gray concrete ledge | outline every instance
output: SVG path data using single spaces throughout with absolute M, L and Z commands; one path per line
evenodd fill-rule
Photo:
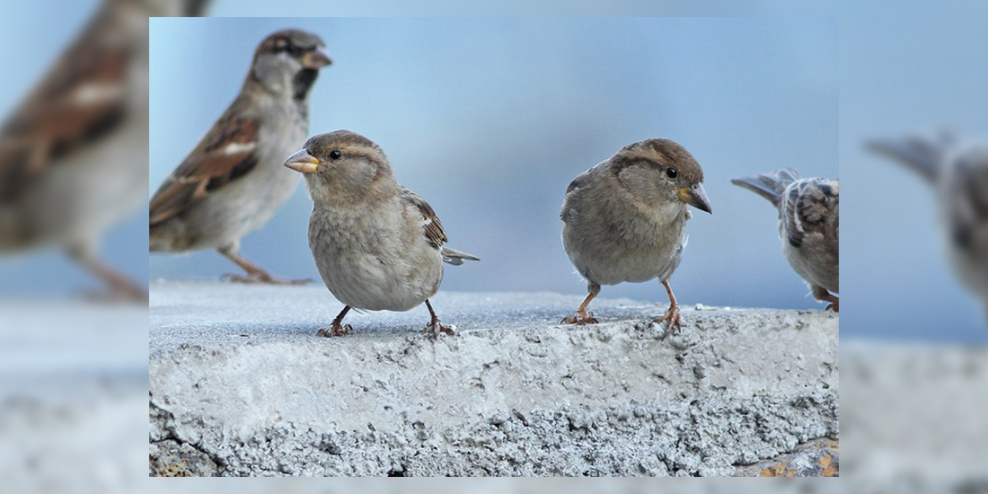
M 583 297 L 548 294 L 483 294 L 441 293 L 433 302 L 445 322 L 457 325 L 458 335 L 431 340 L 418 333 L 428 318 L 424 308 L 404 313 L 366 313 L 347 318 L 355 330 L 350 337 L 329 339 L 313 336 L 341 307 L 322 286 L 273 287 L 161 281 L 150 286 L 150 475 L 373 475 L 377 476 L 514 475 L 733 475 L 744 468 L 794 452 L 799 445 L 822 438 L 839 438 L 838 316 L 820 311 L 685 308 L 683 332 L 661 341 L 647 322 L 665 307 L 626 300 L 597 300 L 593 308 L 602 323 L 588 328 L 556 325 Z

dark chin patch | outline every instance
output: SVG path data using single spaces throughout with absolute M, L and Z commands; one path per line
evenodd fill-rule
M 308 93 L 318 76 L 318 70 L 314 69 L 304 68 L 297 73 L 293 78 L 292 84 L 293 86 L 293 97 L 297 100 L 302 100 L 307 97 Z

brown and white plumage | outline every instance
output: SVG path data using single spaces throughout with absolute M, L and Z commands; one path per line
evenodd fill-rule
M 839 252 L 839 181 L 820 178 L 801 179 L 794 170 L 786 169 L 755 177 L 735 179 L 731 183 L 752 191 L 770 201 L 777 209 L 779 216 L 779 233 L 782 240 L 783 253 L 791 266 L 809 285 L 816 300 L 831 302 L 833 310 L 839 311 Z
M 686 242 L 685 226 L 691 215 L 688 205 L 710 213 L 711 207 L 702 185 L 704 172 L 691 154 L 681 145 L 666 139 L 650 139 L 625 146 L 613 156 L 575 178 L 568 187 L 560 216 L 564 223 L 562 239 L 567 254 L 581 276 L 587 281 L 589 295 L 579 307 L 575 316 L 566 318 L 563 322 L 582 324 L 598 322 L 586 308 L 603 286 L 627 282 L 642 282 L 657 279 L 663 284 L 671 301 L 667 314 L 654 320 L 666 323 L 666 334 L 681 323 L 678 305 L 668 281 L 681 261 Z
M 150 248 L 151 252 L 183 252 L 215 248 L 247 271 L 247 276 L 231 276 L 234 280 L 256 282 L 281 282 L 239 255 L 239 244 L 242 237 L 263 226 L 292 193 L 298 182 L 298 176 L 283 167 L 284 158 L 299 147 L 307 134 L 309 94 L 320 68 L 330 63 L 322 41 L 317 35 L 294 29 L 288 29 L 271 34 L 262 41 L 255 52 L 250 70 L 238 96 L 191 152 L 161 186 L 150 202 L 149 226 Z
M 430 332 L 451 332 L 450 328 L 441 325 L 428 299 L 437 292 L 443 277 L 443 263 L 462 264 L 463 260 L 479 260 L 474 256 L 445 247 L 447 235 L 433 208 L 423 199 L 397 183 L 387 158 L 379 147 L 367 138 L 348 131 L 338 131 L 311 137 L 301 150 L 290 157 L 284 165 L 304 174 L 314 205 L 309 224 L 309 243 L 318 269 L 327 287 L 346 307 L 328 330 L 320 330 L 320 336 L 343 336 L 350 329 L 341 323 L 349 309 L 407 311 L 425 302 L 430 311 L 431 319 L 426 329 Z
M 0 251 L 7 252 L 54 245 L 66 248 L 70 255 L 108 283 L 117 295 L 146 300 L 145 288 L 130 281 L 96 259 L 97 243 L 106 229 L 134 213 L 146 197 L 148 141 L 148 16 L 197 15 L 196 6 L 181 0 L 106 0 L 75 42 L 0 127 Z

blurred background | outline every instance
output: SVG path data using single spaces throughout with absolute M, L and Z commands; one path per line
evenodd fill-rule
M 844 256 L 845 283 L 856 303 L 849 305 L 850 322 L 842 336 L 858 336 L 938 342 L 987 343 L 985 312 L 961 284 L 946 257 L 947 243 L 939 216 L 939 198 L 919 175 L 885 157 L 866 151 L 863 144 L 865 140 L 948 128 L 988 146 L 988 113 L 983 95 L 988 76 L 988 66 L 973 61 L 985 59 L 988 34 L 977 20 L 988 14 L 988 3 L 947 1 L 932 9 L 927 2 L 906 1 L 889 8 L 887 3 L 862 3 L 841 20 L 841 87 L 840 160 L 846 179 L 844 186 L 851 216 L 844 216 L 845 244 L 853 246 Z
M 387 152 L 399 181 L 429 201 L 444 223 L 452 247 L 478 255 L 484 262 L 447 270 L 444 291 L 545 291 L 581 294 L 586 290 L 562 248 L 558 215 L 566 187 L 575 176 L 632 142 L 653 137 L 672 138 L 690 150 L 705 169 L 705 187 L 715 210 L 712 216 L 696 211 L 688 227 L 691 242 L 672 283 L 681 302 L 753 307 L 821 308 L 783 258 L 776 230 L 777 214 L 768 202 L 729 183 L 730 178 L 792 166 L 806 176 L 838 177 L 838 23 L 833 19 L 155 19 L 151 23 L 151 194 L 161 184 L 237 94 L 257 43 L 271 32 L 291 25 L 322 35 L 335 63 L 322 71 L 311 97 L 310 135 L 345 128 L 372 138 Z M 281 277 L 319 279 L 307 242 L 307 223 L 312 204 L 302 186 L 264 229 L 243 239 L 241 254 Z M 237 268 L 213 250 L 183 256 L 151 255 L 151 278 L 216 278 Z M 602 296 L 666 302 L 661 286 L 656 282 L 605 287 Z

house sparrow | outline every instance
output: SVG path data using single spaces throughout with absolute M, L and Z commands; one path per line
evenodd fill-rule
M 347 306 L 334 320 L 331 328 L 318 331 L 319 336 L 345 336 L 352 328 L 341 323 L 350 309 L 408 311 L 424 302 L 432 317 L 424 331 L 435 335 L 441 332 L 452 334 L 452 329 L 441 324 L 429 300 L 437 292 L 443 277 L 443 261 L 458 266 L 465 260 L 480 260 L 475 256 L 444 247 L 447 238 L 439 219 L 428 203 L 396 182 L 389 161 L 379 146 L 365 137 L 349 131 L 342 130 L 311 137 L 301 150 L 289 157 L 284 166 L 304 174 L 314 206 L 309 225 L 309 244 L 322 278 L 332 294 Z
M 816 300 L 830 302 L 828 309 L 839 312 L 839 243 L 839 181 L 820 178 L 800 179 L 796 171 L 787 169 L 777 171 L 771 175 L 764 174 L 757 177 L 733 179 L 732 183 L 756 193 L 769 201 L 777 208 L 779 216 L 779 233 L 782 240 L 782 250 L 790 265 L 809 285 Z
M 289 28 L 272 34 L 262 41 L 254 54 L 253 62 L 239 95 L 194 149 L 157 191 L 150 203 L 149 239 L 151 252 L 184 252 L 214 248 L 246 271 L 247 276 L 229 275 L 233 281 L 275 283 L 304 283 L 308 280 L 290 281 L 276 278 L 238 254 L 240 238 L 264 225 L 293 192 L 298 182 L 298 176 L 280 165 L 307 137 L 309 94 L 320 69 L 332 62 L 323 49 L 324 43 L 317 35 Z
M 956 271 L 968 288 L 978 296 L 988 310 L 988 147 L 981 143 L 963 144 L 953 133 L 942 132 L 934 134 L 917 135 L 896 139 L 873 140 L 867 144 L 870 149 L 888 156 L 900 162 L 917 172 L 935 188 L 940 206 L 941 223 L 946 228 L 949 255 Z
M 590 324 L 598 322 L 586 306 L 600 293 L 601 285 L 610 285 L 626 282 L 644 282 L 658 278 L 665 288 L 671 304 L 665 315 L 654 319 L 654 323 L 666 322 L 665 335 L 674 327 L 682 326 L 679 307 L 668 280 L 680 263 L 687 240 L 684 227 L 691 216 L 688 204 L 710 214 L 711 207 L 702 186 L 703 171 L 691 154 L 681 145 L 667 139 L 650 139 L 625 146 L 610 158 L 578 176 L 568 187 L 560 217 L 564 223 L 562 238 L 566 252 L 581 276 L 587 280 L 589 294 L 577 310 L 575 316 L 564 318 L 563 323 Z
M 147 198 L 148 114 L 149 93 L 148 16 L 196 14 L 205 3 L 180 0 L 105 0 L 79 37 L 0 129 L 0 252 L 9 253 L 48 246 L 58 246 L 108 284 L 115 296 L 146 302 L 146 287 L 135 283 L 97 259 L 97 244 L 107 229 L 134 213 Z

